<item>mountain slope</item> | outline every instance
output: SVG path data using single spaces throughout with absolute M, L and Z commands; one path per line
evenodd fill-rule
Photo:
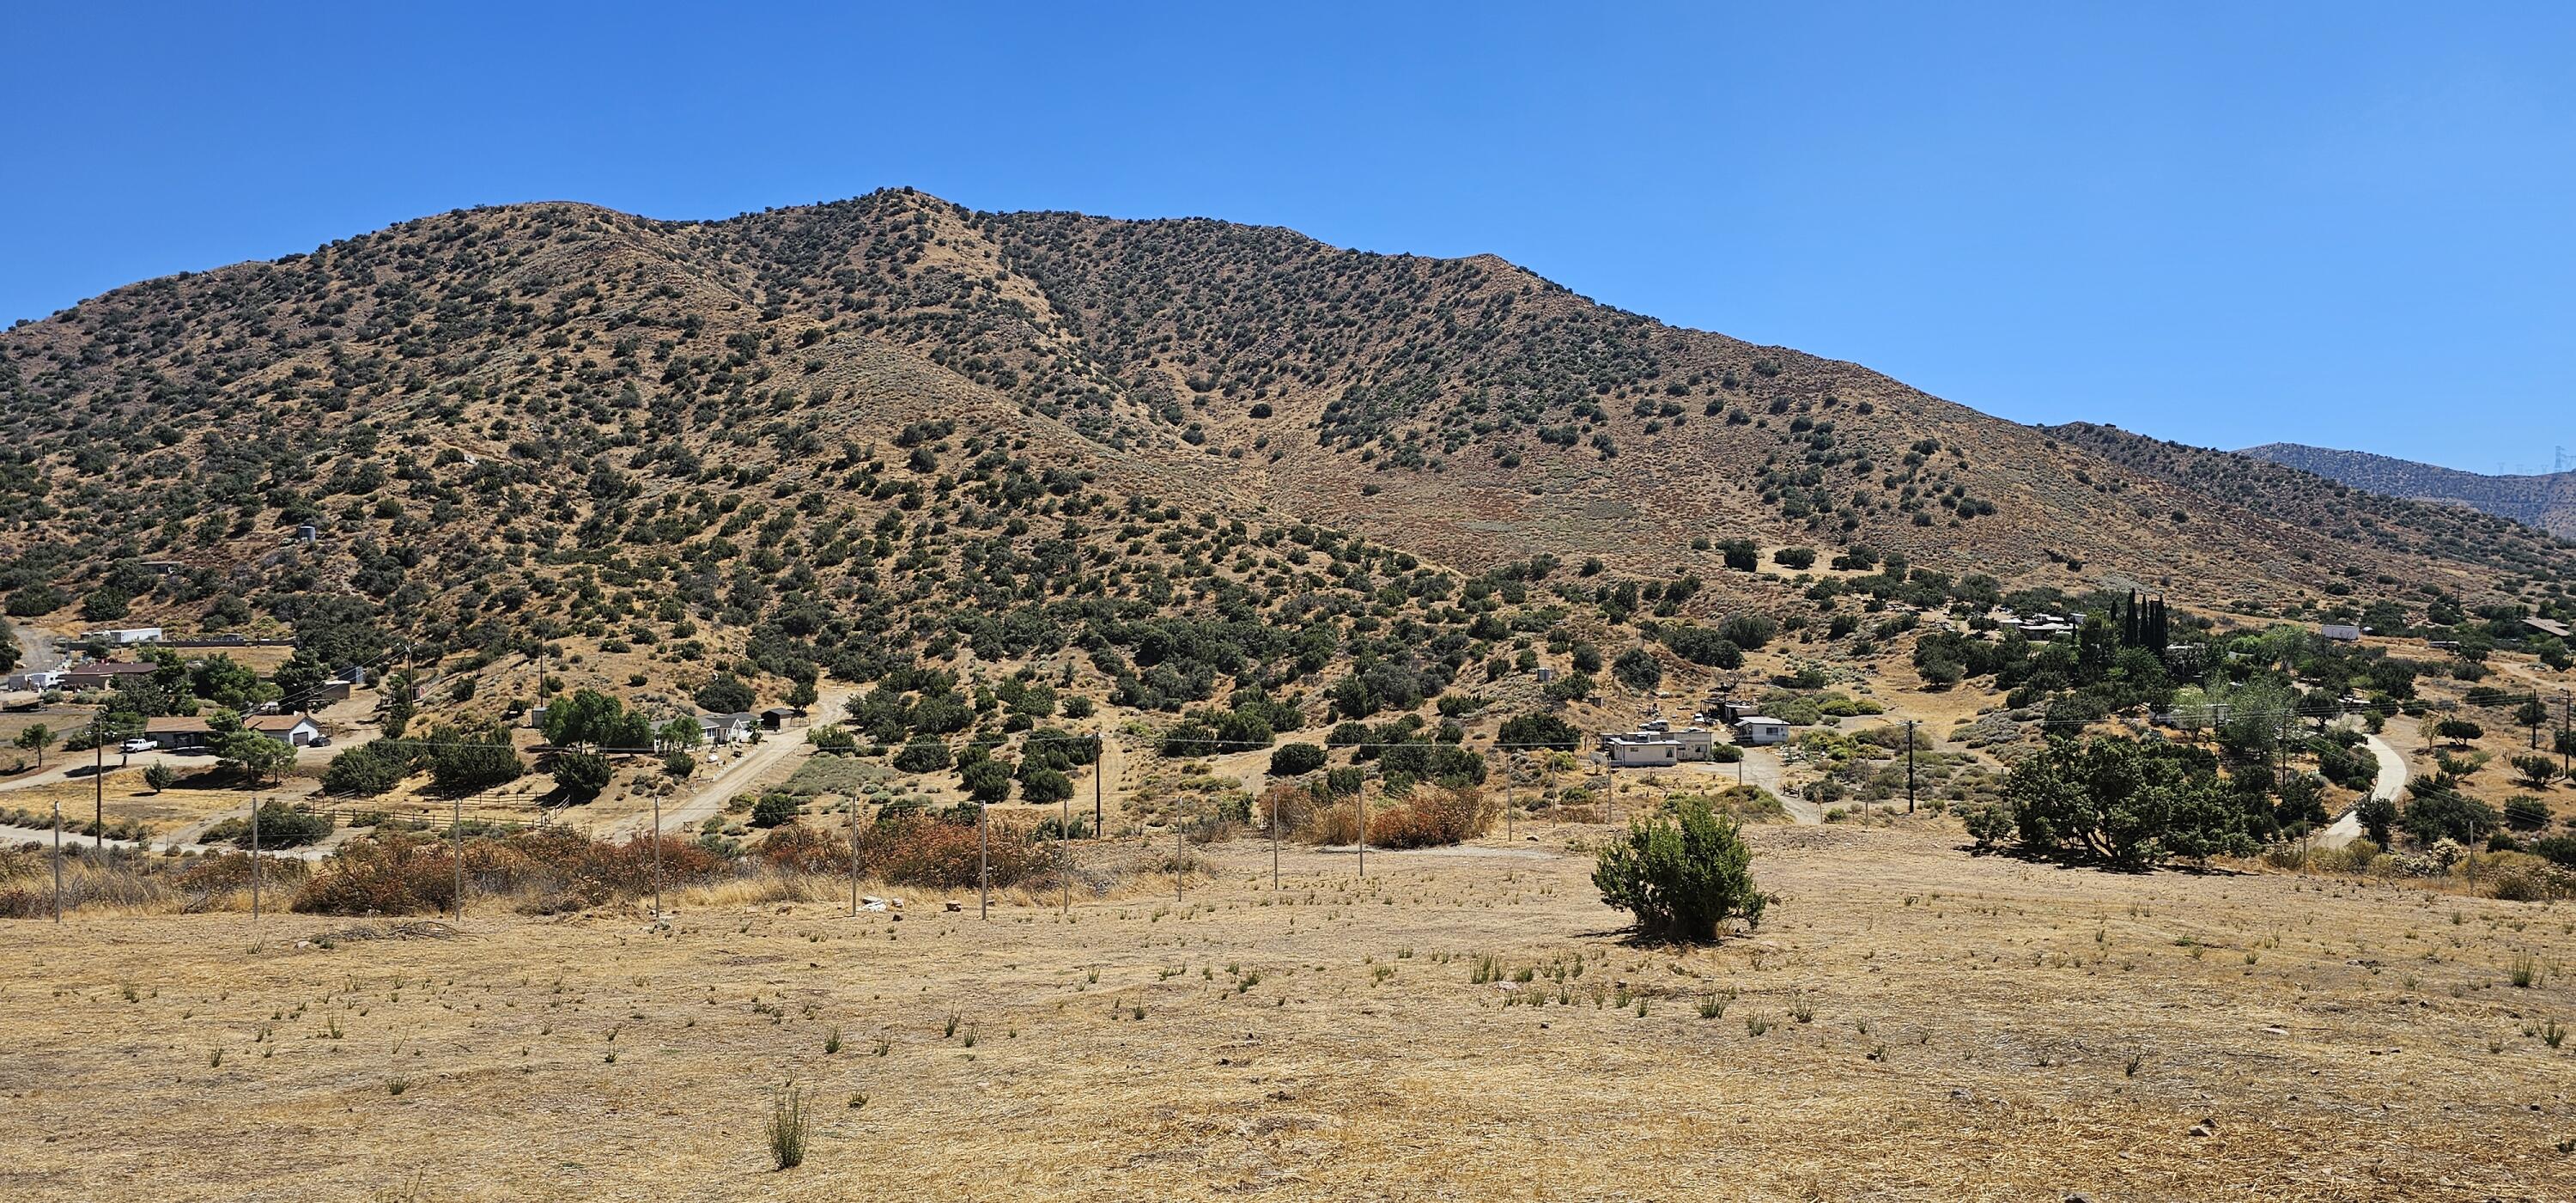
M 145 282 L 0 334 L 0 583 L 12 615 L 64 626 L 132 621 L 294 631 L 322 659 L 406 649 L 506 691 L 621 678 L 676 690 L 728 671 L 785 694 L 786 682 L 918 656 L 1051 663 L 1161 704 L 1310 678 L 1318 652 L 1276 645 L 1245 663 L 1141 623 L 1180 618 L 1283 630 L 1322 623 L 1341 662 L 1433 661 L 1452 675 L 1508 651 L 1500 632 L 1544 629 L 1549 607 L 1592 597 L 1550 566 L 1602 560 L 1605 584 L 1694 580 L 1674 616 L 1811 609 L 1794 580 L 1726 568 L 1728 542 L 1900 552 L 1925 571 L 2071 589 L 2140 583 L 2187 603 L 2318 614 L 2364 594 L 2497 600 L 2576 569 L 2568 548 L 2511 523 L 2355 492 L 2304 473 L 2092 428 L 2036 429 L 1991 418 L 1859 367 L 1664 324 L 1595 304 L 1493 257 L 1444 260 L 1337 250 L 1291 232 L 1204 220 L 1120 221 L 1057 213 L 984 214 L 901 189 L 715 222 L 661 222 L 571 203 L 510 206 L 427 217 L 281 260 Z
M 2245 449 L 2240 454 L 2307 471 L 2357 488 L 2395 497 L 2462 505 L 2542 529 L 2564 538 L 2576 538 L 2576 472 L 2527 475 L 2485 475 L 2369 453 L 2331 449 L 2290 443 L 2274 443 Z

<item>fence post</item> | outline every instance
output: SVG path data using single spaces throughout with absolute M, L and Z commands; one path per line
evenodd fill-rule
M 255 921 L 261 917 L 261 878 L 259 825 L 260 801 L 255 797 L 251 802 L 250 831 L 251 842 L 250 847 L 253 909 Z
M 62 854 L 61 850 L 62 830 L 61 803 L 58 798 L 53 802 L 53 840 L 52 863 L 53 889 L 53 919 L 59 925 L 62 921 L 63 908 L 62 901 Z
M 661 810 L 658 793 L 654 795 L 651 840 L 654 897 L 653 918 L 657 926 L 662 920 L 664 911 L 662 899 L 662 863 L 660 853 Z
M 455 917 L 461 921 L 464 914 L 464 895 L 462 875 L 463 851 L 463 835 L 461 821 L 461 794 L 452 800 L 453 885 Z
M 988 805 L 978 803 L 979 866 L 979 919 L 989 919 L 989 838 Z

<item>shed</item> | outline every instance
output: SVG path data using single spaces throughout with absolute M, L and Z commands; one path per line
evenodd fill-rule
M 805 712 L 794 707 L 786 706 L 774 706 L 760 713 L 760 723 L 764 728 L 774 731 L 784 730 L 793 720 L 803 717 Z
M 2358 626 L 2350 624 L 2323 624 L 2318 631 L 2324 639 L 2340 642 L 2350 642 L 2359 640 L 2362 636 L 2362 631 Z

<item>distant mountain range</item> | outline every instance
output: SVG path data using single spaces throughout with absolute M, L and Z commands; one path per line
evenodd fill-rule
M 2396 497 L 2461 505 L 2533 526 L 2564 538 L 2576 539 L 2576 471 L 2535 475 L 2486 475 L 2369 453 L 2286 443 L 2275 443 L 2243 449 L 2242 454 L 2323 476 L 2356 488 Z

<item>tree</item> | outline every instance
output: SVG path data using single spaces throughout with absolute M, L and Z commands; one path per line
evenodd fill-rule
M 975 801 L 988 804 L 1002 802 L 1009 796 L 1014 768 L 1006 762 L 986 756 L 965 765 L 960 774 L 961 783 Z
M 388 741 L 380 740 L 349 749 L 336 755 L 325 770 L 322 780 L 325 794 L 336 797 L 374 797 L 393 790 L 411 770 L 410 760 Z
M 2560 773 L 2559 762 L 2546 754 L 2526 754 L 2513 757 L 2511 761 L 2525 784 L 2536 789 L 2546 788 Z
M 1506 749 L 1528 750 L 1542 748 L 1573 751 L 1580 743 L 1580 734 L 1572 725 L 1555 715 L 1543 712 L 1533 712 L 1508 719 L 1501 725 L 1496 738 L 1497 744 Z
M 1773 556 L 1774 562 L 1793 571 L 1804 571 L 1812 567 L 1818 555 L 1813 548 L 1800 547 L 1778 549 Z
M 287 743 L 258 732 L 236 728 L 218 735 L 213 747 L 222 764 L 239 772 L 256 782 L 270 782 L 280 779 L 294 763 L 295 751 Z
M 1778 634 L 1778 623 L 1766 614 L 1740 614 L 1728 618 L 1719 629 L 1722 636 L 1742 650 L 1759 650 Z
M 1756 925 L 1770 899 L 1757 889 L 1749 870 L 1750 855 L 1733 818 L 1717 814 L 1704 797 L 1686 796 L 1677 801 L 1673 815 L 1654 814 L 1632 823 L 1624 838 L 1606 845 L 1598 855 L 1593 880 L 1605 904 L 1632 912 L 1640 933 L 1652 938 L 1694 942 L 1715 941 L 1722 924 L 1736 916 Z
M 2540 799 L 2529 795 L 2517 795 L 2507 800 L 2503 810 L 2503 817 L 2507 826 L 2518 831 L 2537 831 L 2547 826 L 2551 818 L 2551 813 L 2546 803 Z
M 1615 678 L 1631 688 L 1643 691 L 1655 690 L 1661 683 L 1663 674 L 1660 665 L 1654 657 L 1642 647 L 1632 647 L 1620 655 L 1613 664 L 1612 671 Z
M 756 701 L 756 694 L 750 686 L 728 673 L 718 673 L 694 693 L 694 700 L 701 709 L 718 714 L 747 712 Z
M 609 784 L 613 770 L 606 758 L 595 753 L 575 752 L 558 754 L 552 758 L 551 774 L 559 787 L 567 794 L 582 800 L 593 798 Z
M 2435 724 L 2434 732 L 2436 736 L 2456 746 L 2464 746 L 2468 743 L 2483 737 L 2485 731 L 2481 725 L 2469 720 L 2454 718 L 2443 718 Z
M 1270 759 L 1269 772 L 1272 776 L 1290 777 L 1303 775 L 1324 767 L 1327 757 L 1322 747 L 1304 743 L 1287 743 L 1275 749 Z
M 663 766 L 667 775 L 675 779 L 685 779 L 695 771 L 695 759 L 683 750 L 673 750 L 666 753 L 663 760 Z
M 1034 804 L 1054 803 L 1070 798 L 1073 792 L 1073 783 L 1067 775 L 1053 768 L 1024 764 L 1019 774 L 1022 801 Z
M 2541 700 L 2533 699 L 2522 703 L 2515 712 L 2515 720 L 2529 729 L 2529 746 L 2535 749 L 2539 747 L 2539 730 L 2551 719 L 2550 708 Z
M 2483 802 L 2460 794 L 2453 790 L 2436 788 L 2419 793 L 2405 808 L 2402 822 L 2406 832 L 2427 845 L 2446 837 L 2464 845 L 2474 845 L 2481 834 L 2491 834 L 2499 828 L 2501 820 L 2495 809 Z
M 1739 669 L 1743 663 L 1743 653 L 1741 648 L 1714 629 L 1687 625 L 1671 625 L 1661 631 L 1663 640 L 1675 653 L 1690 663 L 1728 670 Z
M 654 730 L 654 738 L 657 745 L 666 751 L 670 750 L 695 748 L 704 742 L 705 730 L 695 718 L 683 716 L 670 720 Z
M 947 768 L 952 762 L 951 752 L 943 741 L 925 738 L 911 741 L 899 750 L 892 761 L 893 767 L 900 771 L 910 773 L 928 773 Z
M 162 793 L 174 786 L 179 776 L 176 770 L 166 763 L 155 762 L 146 766 L 143 775 L 146 785 L 156 794 Z
M 766 829 L 779 827 L 793 822 L 799 810 L 798 800 L 792 795 L 780 792 L 762 794 L 754 803 L 750 817 L 750 826 Z
M 2254 847 L 2245 812 L 2217 776 L 2215 760 L 2207 752 L 2173 745 L 2147 745 L 2122 737 L 2060 737 L 2012 769 L 2002 791 L 2012 808 L 2018 839 L 2024 847 L 2055 854 L 2072 854 L 2126 867 L 2143 867 L 2176 857 L 2199 859 L 2223 853 L 2248 854 Z
M 526 773 L 526 766 L 504 733 L 493 729 L 460 728 L 435 728 L 424 742 L 433 788 L 450 793 L 476 792 L 514 781 Z
M 14 740 L 15 746 L 34 752 L 38 771 L 42 769 L 45 749 L 54 741 L 54 733 L 46 724 L 38 723 L 23 729 Z
M 585 687 L 557 700 L 549 708 L 542 728 L 549 743 L 559 747 L 587 747 L 605 744 L 614 746 L 625 719 L 625 707 L 618 699 Z
M 2392 827 L 2398 822 L 2399 812 L 2395 800 L 2373 794 L 2356 807 L 2355 816 L 2369 839 L 2383 848 L 2388 846 Z

